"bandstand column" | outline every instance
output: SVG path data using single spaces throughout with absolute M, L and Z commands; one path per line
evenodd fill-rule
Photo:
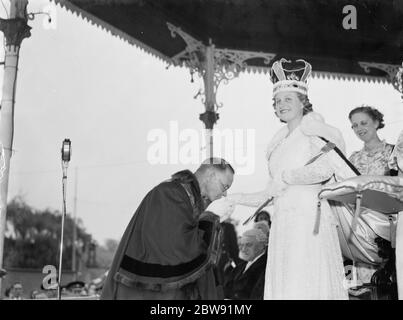
M 218 88 L 221 82 L 228 83 L 228 81 L 238 77 L 240 72 L 248 69 L 247 60 L 252 59 L 263 59 L 265 67 L 260 67 L 267 72 L 271 61 L 276 54 L 268 53 L 243 51 L 217 48 L 210 38 L 207 46 L 201 42 L 195 39 L 179 28 L 169 23 L 166 24 L 171 32 L 172 37 L 180 36 L 186 44 L 186 48 L 183 51 L 171 58 L 172 65 L 189 67 L 192 77 L 195 72 L 203 79 L 204 90 L 201 89 L 196 96 L 201 96 L 205 107 L 205 112 L 199 115 L 199 119 L 204 123 L 206 132 L 206 139 L 207 157 L 213 157 L 213 132 L 214 126 L 219 118 L 218 109 L 224 105 L 217 103 L 216 98 Z
M 10 0 L 10 15 L 9 19 L 0 19 L 0 29 L 4 34 L 6 42 L 4 68 L 4 76 L 1 105 L 0 118 L 0 141 L 1 153 L 0 164 L 1 170 L 0 174 L 1 178 L 0 187 L 0 269 L 3 265 L 4 241 L 6 220 L 8 187 L 10 163 L 10 159 L 12 154 L 14 123 L 14 111 L 16 84 L 18 66 L 19 50 L 23 39 L 30 36 L 30 28 L 27 24 L 27 15 L 26 8 L 28 4 L 28 0 Z M 0 294 L 2 291 L 2 283 L 0 277 Z

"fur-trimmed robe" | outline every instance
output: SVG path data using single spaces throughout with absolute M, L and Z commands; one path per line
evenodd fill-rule
M 198 182 L 193 174 L 187 170 L 176 173 L 170 180 L 163 182 L 151 190 L 142 201 L 130 222 L 123 236 L 116 253 L 102 292 L 101 299 L 217 299 L 217 288 L 213 269 L 217 259 L 220 238 L 221 234 L 218 216 L 210 212 L 203 212 L 203 205 Z

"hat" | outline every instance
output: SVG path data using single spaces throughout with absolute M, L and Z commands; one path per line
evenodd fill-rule
M 297 92 L 302 94 L 307 95 L 308 87 L 308 79 L 311 75 L 312 67 L 309 63 L 304 60 L 300 59 L 293 61 L 283 58 L 274 62 L 271 69 L 271 79 L 273 83 L 273 95 L 274 95 L 280 92 L 289 91 Z

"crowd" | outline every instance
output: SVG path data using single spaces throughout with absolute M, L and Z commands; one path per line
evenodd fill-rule
M 30 300 L 53 299 L 58 299 L 58 293 L 57 286 L 48 289 L 44 289 L 42 285 L 41 288 L 32 290 L 29 294 L 26 293 L 21 282 L 14 282 L 10 287 L 6 288 L 4 295 L 3 300 Z M 71 298 L 78 298 L 91 297 L 98 300 L 102 288 L 91 282 L 87 283 L 79 281 L 74 281 L 62 287 L 62 291 L 61 293 L 62 299 Z

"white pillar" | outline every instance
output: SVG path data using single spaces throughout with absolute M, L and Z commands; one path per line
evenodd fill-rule
M 213 127 L 216 121 L 215 116 L 216 115 L 215 110 L 215 99 L 214 76 L 215 71 L 214 50 L 214 46 L 215 45 L 211 44 L 205 48 L 205 62 L 204 66 L 205 70 L 205 73 L 203 77 L 205 90 L 205 102 L 206 116 L 204 121 L 206 128 L 206 138 L 207 158 L 213 157 Z
M 10 0 L 10 18 L 6 20 L 0 19 L 0 29 L 3 31 L 6 41 L 4 75 L 2 98 L 1 102 L 0 123 L 0 142 L 3 144 L 4 150 L 5 170 L 0 185 L 0 269 L 3 265 L 4 241 L 6 218 L 7 202 L 10 160 L 12 154 L 14 123 L 14 111 L 16 84 L 19 54 L 20 45 L 23 39 L 30 36 L 30 28 L 27 24 L 26 7 L 29 0 Z M 2 291 L 2 284 L 0 278 L 0 294 Z

